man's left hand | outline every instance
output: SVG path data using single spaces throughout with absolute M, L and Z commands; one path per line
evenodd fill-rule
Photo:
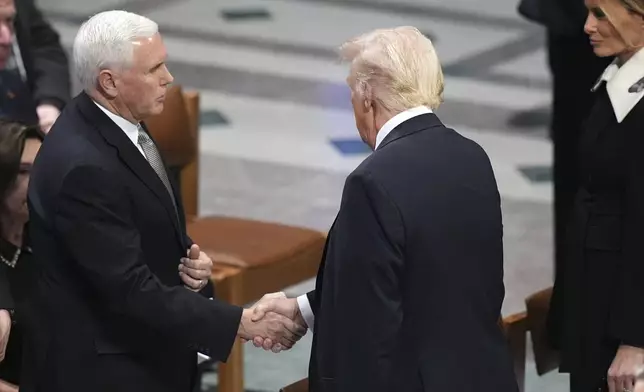
M 212 274 L 213 264 L 212 260 L 203 252 L 200 249 L 198 245 L 192 245 L 187 254 L 188 258 L 182 258 L 179 267 L 179 274 L 186 288 L 197 292 L 205 287 Z
M 636 380 L 641 377 L 644 372 L 644 349 L 625 345 L 621 345 L 618 350 L 610 368 L 608 372 L 608 384 L 610 392 L 624 392 L 628 391 L 633 392 Z
M 60 110 L 56 107 L 50 104 L 42 104 L 37 107 L 37 114 L 39 118 L 39 124 L 43 132 L 45 133 L 49 132 L 50 129 L 60 114 Z

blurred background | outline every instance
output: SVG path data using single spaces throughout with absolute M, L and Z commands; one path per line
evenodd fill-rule
M 483 146 L 491 158 L 504 204 L 506 297 L 503 309 L 504 316 L 524 310 L 524 297 L 553 283 L 552 206 L 552 148 L 548 135 L 551 89 L 543 28 L 518 16 L 516 0 L 40 0 L 37 4 L 60 35 L 63 46 L 69 51 L 79 25 L 90 15 L 106 9 L 122 9 L 146 15 L 158 23 L 169 52 L 169 69 L 182 89 L 200 92 L 200 145 L 199 210 L 201 214 L 254 219 L 328 231 L 338 208 L 345 177 L 371 152 L 356 134 L 345 78 L 349 69 L 338 61 L 335 50 L 344 40 L 375 28 L 414 25 L 434 41 L 446 75 L 445 104 L 436 112 L 442 121 Z M 291 351 L 275 355 L 248 346 L 244 348 L 244 378 L 246 391 L 269 392 L 306 376 L 310 346 L 310 334 Z M 526 392 L 567 390 L 567 379 L 555 372 L 538 378 L 528 348 Z M 203 390 L 216 391 L 217 373 L 213 365 L 204 376 Z M 315 286 L 312 279 L 286 289 L 288 295 L 299 295 Z

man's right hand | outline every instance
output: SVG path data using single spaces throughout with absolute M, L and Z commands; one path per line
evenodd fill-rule
M 276 343 L 287 349 L 291 348 L 306 332 L 306 328 L 283 315 L 276 313 L 271 313 L 266 315 L 260 320 L 254 321 L 254 310 L 252 309 L 244 309 L 238 331 L 238 336 L 245 340 L 252 340 L 259 337 Z
M 9 338 L 10 334 L 12 321 L 10 315 L 8 311 L 3 309 L 4 310 L 0 310 L 0 361 L 1 363 L 4 359 Z
M 288 298 L 282 293 L 273 293 L 267 294 L 252 308 L 253 312 L 253 321 L 259 321 L 268 315 L 276 313 L 284 316 L 301 326 L 306 333 L 307 325 L 302 315 L 296 298 Z M 266 350 L 271 350 L 277 353 L 288 347 L 284 347 L 277 341 L 257 335 L 253 340 L 253 344 L 257 347 L 262 347 Z

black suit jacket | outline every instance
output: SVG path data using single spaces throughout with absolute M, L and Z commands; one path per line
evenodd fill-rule
M 315 290 L 308 297 L 315 315 L 314 341 L 310 369 L 311 390 L 325 392 L 386 392 L 403 391 L 516 392 L 517 388 L 507 345 L 498 323 L 504 296 L 502 230 L 500 199 L 491 165 L 484 151 L 476 144 L 444 126 L 434 114 L 425 114 L 406 121 L 391 132 L 377 149 L 346 180 L 339 212 L 328 239 Z
M 60 109 L 70 100 L 70 76 L 67 56 L 61 45 L 58 34 L 45 19 L 32 0 L 16 0 L 16 6 L 17 10 L 15 32 L 27 75 L 27 81 L 36 105 L 46 103 L 52 104 Z
M 29 190 L 30 229 L 34 256 L 42 266 L 35 300 L 44 322 L 35 337 L 42 353 L 39 359 L 25 365 L 38 375 L 33 385 L 21 386 L 21 391 L 73 392 L 98 391 L 152 391 L 189 392 L 196 367 L 196 349 L 218 360 L 226 360 L 235 338 L 241 316 L 241 308 L 208 299 L 183 287 L 178 274 L 178 264 L 191 242 L 186 235 L 181 204 L 178 219 L 168 193 L 153 169 L 131 141 L 83 92 L 67 106 L 44 142 L 34 164 Z M 175 190 L 175 199 L 180 202 L 180 196 Z

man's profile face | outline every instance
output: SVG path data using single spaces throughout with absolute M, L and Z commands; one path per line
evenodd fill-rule
M 14 21 L 16 13 L 15 4 L 14 0 L 0 0 L 0 69 L 4 68 L 12 52 L 12 43 L 14 32 Z
M 137 120 L 142 120 L 148 117 L 162 112 L 166 91 L 173 79 L 166 66 L 166 49 L 160 35 L 157 34 L 150 38 L 136 40 L 134 43 L 133 64 L 119 75 L 118 92 L 119 97 Z

